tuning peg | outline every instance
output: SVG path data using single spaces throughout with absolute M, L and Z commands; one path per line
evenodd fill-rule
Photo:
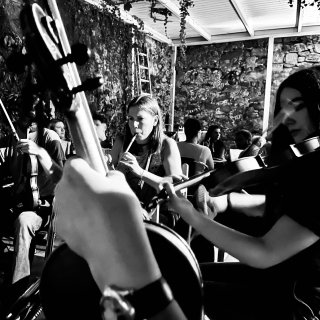
M 97 78 L 93 78 L 85 80 L 80 86 L 74 88 L 71 92 L 74 94 L 75 94 L 82 91 L 86 91 L 93 90 L 97 88 L 103 84 L 103 79 L 100 77 L 95 77 Z
M 29 56 L 26 54 L 21 53 L 23 52 L 14 52 L 7 58 L 6 63 L 7 66 L 10 71 L 19 74 L 23 73 L 25 70 L 26 66 L 31 64 L 31 62 Z
M 65 57 L 61 59 L 58 60 L 59 65 L 62 65 L 70 62 L 74 62 L 78 65 L 83 65 L 87 62 L 90 57 L 91 53 L 91 51 L 86 45 L 79 43 L 77 43 L 71 46 L 71 54 L 69 54 Z

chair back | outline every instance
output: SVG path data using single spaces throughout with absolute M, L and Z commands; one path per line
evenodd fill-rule
M 200 161 L 197 161 L 189 157 L 181 157 L 181 164 L 188 164 L 189 168 L 189 177 L 191 177 L 195 175 L 203 172 L 208 169 L 208 166 L 204 163 Z
M 208 170 L 208 166 L 204 163 L 200 161 L 197 161 L 191 158 L 187 157 L 181 157 L 181 162 L 182 166 L 186 164 L 188 165 L 188 177 L 191 177 L 197 174 L 199 174 L 205 171 L 206 170 Z M 196 190 L 197 188 L 197 186 L 192 186 L 194 187 L 189 187 L 187 193 L 188 196 L 192 196 Z

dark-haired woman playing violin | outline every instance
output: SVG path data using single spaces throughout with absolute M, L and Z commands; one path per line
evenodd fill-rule
M 171 185 L 166 186 L 170 196 L 170 206 L 201 234 L 237 259 L 240 263 L 212 263 L 200 264 L 204 281 L 205 299 L 205 312 L 212 319 L 218 320 L 249 319 L 318 319 L 320 315 L 320 239 L 319 190 L 315 186 L 320 178 L 319 151 L 315 151 L 301 157 L 288 159 L 290 145 L 299 143 L 319 134 L 320 114 L 320 68 L 313 67 L 296 72 L 283 81 L 277 92 L 275 110 L 275 118 L 281 124 L 273 131 L 270 165 L 282 168 L 272 180 L 268 182 L 265 195 L 249 195 L 234 192 L 217 197 L 202 197 L 208 200 L 201 204 L 201 196 L 207 191 L 197 192 L 199 208 L 212 210 L 218 217 L 231 209 L 250 215 L 261 216 L 265 223 L 265 229 L 258 234 L 248 234 L 241 232 L 210 219 L 194 208 L 187 200 L 176 195 Z

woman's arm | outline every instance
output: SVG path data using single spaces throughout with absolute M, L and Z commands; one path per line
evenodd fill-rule
M 182 175 L 181 162 L 181 158 L 179 150 L 176 142 L 172 139 L 166 136 L 163 143 L 165 144 L 164 149 L 163 160 L 163 164 L 165 171 L 165 175 L 168 176 Z
M 131 172 L 141 179 L 143 181 L 148 184 L 154 188 L 159 192 L 162 188 L 162 183 L 165 181 L 173 182 L 173 180 L 183 176 L 181 168 L 181 159 L 179 150 L 175 141 L 169 137 L 165 137 L 164 143 L 163 156 L 163 164 L 165 171 L 165 177 L 159 176 L 141 168 L 137 162 L 136 158 L 129 152 L 125 152 L 122 157 L 121 161 L 126 167 L 130 168 Z
M 202 235 L 210 241 L 216 246 L 224 250 L 236 258 L 241 262 L 257 268 L 266 268 L 277 264 L 289 258 L 316 242 L 320 238 L 308 229 L 304 227 L 285 215 L 280 218 L 266 235 L 262 237 L 253 237 L 237 231 L 218 223 L 199 212 L 193 206 L 187 199 L 178 197 L 175 193 L 172 185 L 167 184 L 165 185 L 170 197 L 169 205 L 174 211 L 178 212 L 185 221 L 192 226 Z
M 249 194 L 236 192 L 232 192 L 225 195 L 214 197 L 208 197 L 207 202 L 208 200 L 207 204 L 211 210 L 216 212 L 217 214 L 225 212 L 227 209 L 231 210 L 235 212 L 242 213 L 248 216 L 257 217 L 263 217 L 265 210 L 265 206 L 266 196 L 262 194 Z

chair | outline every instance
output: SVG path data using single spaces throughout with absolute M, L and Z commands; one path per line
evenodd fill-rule
M 30 246 L 29 255 L 30 263 L 32 263 L 33 258 L 36 251 L 37 247 L 43 247 L 44 245 L 45 249 L 44 258 L 47 259 L 53 250 L 54 240 L 56 236 L 55 228 L 55 224 L 56 212 L 52 209 L 52 213 L 46 226 L 42 227 L 37 231 L 36 235 L 31 242 Z
M 207 169 L 208 169 L 207 165 L 202 162 L 194 160 L 194 159 L 187 157 L 181 157 L 182 169 L 183 174 L 187 176 L 188 177 L 192 177 L 192 176 L 203 172 Z M 196 191 L 197 187 L 198 186 L 195 186 L 187 188 L 181 190 L 182 194 L 192 202 L 194 193 Z M 191 244 L 192 228 L 189 224 L 188 226 L 187 235 L 185 238 L 189 245 Z
M 54 226 L 55 216 L 55 211 L 53 210 L 46 225 L 41 227 L 36 233 L 30 244 L 29 252 L 29 256 L 30 266 L 31 266 L 35 255 L 37 251 L 44 251 L 44 259 L 47 259 L 53 250 L 54 244 L 55 235 L 56 235 Z M 14 245 L 14 237 L 13 228 L 10 224 L 14 221 L 8 220 L 8 228 L 3 228 L 1 231 L 1 238 L 2 242 L 6 245 L 8 252 L 13 251 Z
M 197 161 L 189 157 L 181 157 L 181 162 L 182 166 L 185 164 L 189 165 L 188 166 L 188 177 L 191 177 L 197 174 L 199 174 L 205 171 L 206 170 L 208 170 L 208 166 L 204 163 L 200 161 Z M 188 197 L 192 197 L 197 188 L 197 186 L 193 186 L 188 188 L 188 192 L 187 193 Z

